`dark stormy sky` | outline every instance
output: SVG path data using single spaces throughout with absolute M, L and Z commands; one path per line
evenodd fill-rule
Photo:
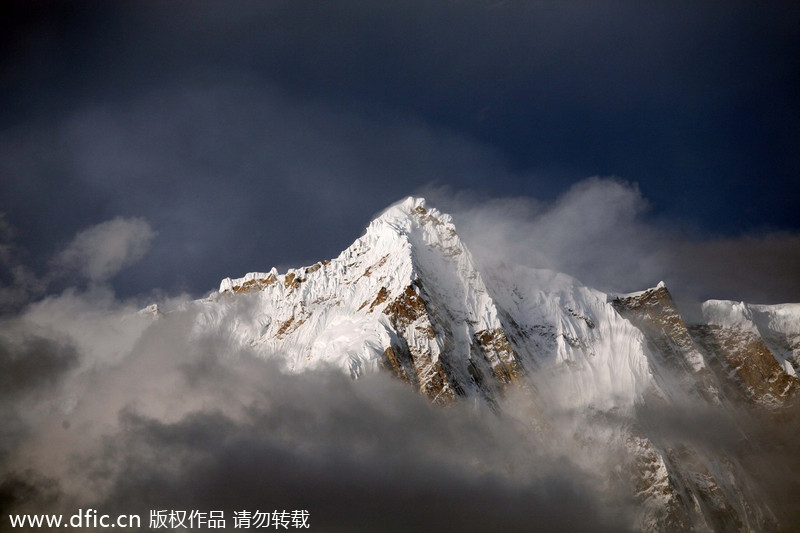
M 2 283 L 7 297 L 18 304 L 79 283 L 109 282 L 122 298 L 157 290 L 198 295 L 215 288 L 222 277 L 304 264 L 334 256 L 357 237 L 374 214 L 405 195 L 429 193 L 468 227 L 467 215 L 494 201 L 491 214 L 516 213 L 524 227 L 556 213 L 586 190 L 599 217 L 609 208 L 624 228 L 582 216 L 530 244 L 542 247 L 567 240 L 583 251 L 606 252 L 601 265 L 628 264 L 619 272 L 592 271 L 593 256 L 576 258 L 557 249 L 554 258 L 534 266 L 560 267 L 606 290 L 635 290 L 666 277 L 678 293 L 773 302 L 800 299 L 800 215 L 800 61 L 800 5 L 792 2 L 512 2 L 490 1 L 312 2 L 3 2 L 0 77 L 0 210 L 2 214 Z M 645 255 L 649 272 L 631 279 L 624 274 Z M 106 259 L 86 267 L 87 257 L 99 248 Z M 632 243 L 619 246 L 619 235 L 629 235 Z M 591 235 L 575 235 L 587 228 L 600 228 Z

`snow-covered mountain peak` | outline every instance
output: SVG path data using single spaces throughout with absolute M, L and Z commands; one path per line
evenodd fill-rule
M 413 246 L 431 246 L 443 249 L 451 249 L 452 255 L 456 255 L 464 251 L 451 217 L 427 205 L 424 198 L 418 198 L 409 196 L 385 210 L 368 225 L 365 235 L 360 240 L 371 246 L 383 244 L 390 244 L 399 237 L 403 241 L 407 241 Z
M 637 299 L 648 294 L 659 293 L 669 295 L 669 291 L 664 281 L 659 281 L 658 284 L 652 287 L 641 290 L 628 293 L 609 294 L 609 301 L 632 298 Z
M 384 210 L 373 220 L 373 224 L 379 222 L 403 221 L 411 219 L 417 213 L 426 213 L 431 209 L 439 215 L 438 211 L 434 208 L 429 208 L 425 199 L 420 197 L 408 196 L 402 200 L 393 204 Z
M 355 376 L 380 366 L 388 367 L 437 401 L 450 401 L 457 394 L 477 393 L 514 379 L 518 366 L 493 302 L 471 255 L 459 238 L 450 216 L 426 206 L 425 199 L 409 197 L 386 210 L 369 224 L 364 234 L 334 259 L 280 274 L 274 269 L 267 273 L 250 273 L 241 278 L 222 280 L 219 293 L 209 299 L 209 313 L 204 313 L 198 328 L 216 329 L 227 320 L 228 311 L 219 306 L 235 308 L 239 298 L 246 298 L 257 311 L 249 317 L 238 317 L 230 334 L 267 356 L 277 351 L 290 369 L 298 370 L 330 362 Z M 475 376 L 481 373 L 495 376 L 481 387 Z M 243 318 L 253 322 L 243 325 Z
M 397 223 L 401 225 L 415 221 L 423 223 L 428 222 L 438 222 L 444 224 L 452 224 L 452 217 L 448 214 L 440 212 L 437 208 L 430 206 L 424 198 L 409 196 L 392 205 L 383 211 L 373 220 L 372 224 L 381 223 Z
M 225 278 L 220 282 L 219 292 L 245 292 L 262 289 L 277 281 L 293 283 L 300 279 L 305 279 L 306 274 L 324 266 L 329 275 L 333 272 L 351 281 L 360 268 L 361 277 L 372 277 L 381 268 L 394 278 L 409 281 L 420 278 L 420 267 L 428 275 L 435 275 L 440 269 L 448 267 L 449 259 L 453 259 L 461 273 L 473 278 L 479 277 L 469 253 L 459 238 L 450 216 L 426 205 L 425 199 L 409 197 L 391 206 L 370 222 L 364 234 L 332 261 L 324 261 L 313 266 L 290 270 L 282 276 L 274 268 L 268 272 L 251 272 L 240 278 Z

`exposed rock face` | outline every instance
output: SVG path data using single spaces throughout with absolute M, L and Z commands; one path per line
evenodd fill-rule
M 696 325 L 691 328 L 692 334 L 707 355 L 710 367 L 725 385 L 729 396 L 744 401 L 779 408 L 796 400 L 800 391 L 800 381 L 794 376 L 786 373 L 771 352 L 762 338 L 753 332 L 713 325 Z
M 702 372 L 705 368 L 703 359 L 690 335 L 687 327 L 679 313 L 665 285 L 661 284 L 657 288 L 644 291 L 639 295 L 618 297 L 612 301 L 615 309 L 637 326 L 645 335 L 654 352 L 662 356 L 664 363 L 671 366 L 676 371 L 695 373 Z
M 437 403 L 446 403 L 453 400 L 455 396 L 454 380 L 446 375 L 440 358 L 434 359 L 431 351 L 426 349 L 426 342 L 436 338 L 436 334 L 431 318 L 424 300 L 421 295 L 421 286 L 418 282 L 407 287 L 401 294 L 385 307 L 384 312 L 389 318 L 390 322 L 405 343 L 405 348 L 401 351 L 407 353 L 412 363 L 414 373 L 416 377 L 415 382 L 420 384 L 420 390 Z
M 387 370 L 437 403 L 446 404 L 463 397 L 498 404 L 510 386 L 529 390 L 538 405 L 536 427 L 547 428 L 549 413 L 576 412 L 580 422 L 570 437 L 589 450 L 599 442 L 622 457 L 619 468 L 641 506 L 640 530 L 758 531 L 782 528 L 772 512 L 759 498 L 751 476 L 735 447 L 724 451 L 696 447 L 689 441 L 665 437 L 659 430 L 659 418 L 640 413 L 668 411 L 673 404 L 689 401 L 721 418 L 730 417 L 730 406 L 742 404 L 778 417 L 797 408 L 800 388 L 796 373 L 800 359 L 800 306 L 751 306 L 713 301 L 704 306 L 705 324 L 687 325 L 664 284 L 637 294 L 615 296 L 596 291 L 563 274 L 511 265 L 479 269 L 458 235 L 450 217 L 425 205 L 424 200 L 409 198 L 374 219 L 362 237 L 333 260 L 279 274 L 276 270 L 221 281 L 220 291 L 197 303 L 201 311 L 195 331 L 220 330 L 266 357 L 278 357 L 291 372 L 326 365 L 338 366 L 355 378 L 372 371 Z
M 483 330 L 475 333 L 474 338 L 476 342 L 473 346 L 491 368 L 492 374 L 497 381 L 503 384 L 507 384 L 515 381 L 521 371 L 517 356 L 509 342 L 503 329 L 497 328 L 493 330 Z
M 666 371 L 660 374 L 677 378 L 688 392 L 697 393 L 706 400 L 715 403 L 719 403 L 719 392 L 716 380 L 708 368 L 704 356 L 692 337 L 671 296 L 665 285 L 660 284 L 656 288 L 644 291 L 639 295 L 619 297 L 612 300 L 614 307 L 620 314 L 628 319 L 644 334 L 648 344 L 648 353 L 653 367 L 664 366 Z
M 644 334 L 650 363 L 662 391 L 674 401 L 683 393 L 701 409 L 705 409 L 738 428 L 743 443 L 747 442 L 747 420 L 730 420 L 732 407 L 745 405 L 748 412 L 763 417 L 783 416 L 784 412 L 796 410 L 797 378 L 786 371 L 755 330 L 704 324 L 686 325 L 666 287 L 661 283 L 657 288 L 612 299 L 614 307 Z M 769 508 L 753 503 L 757 489 L 752 482 L 752 475 L 743 464 L 743 457 L 753 453 L 757 443 L 749 443 L 711 451 L 653 437 L 654 441 L 663 451 L 662 455 L 668 475 L 670 489 L 675 495 L 670 521 L 710 531 L 769 531 L 782 529 Z

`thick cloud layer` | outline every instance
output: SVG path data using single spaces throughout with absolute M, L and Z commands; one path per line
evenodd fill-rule
M 216 339 L 192 331 L 193 311 L 177 311 L 155 319 L 149 314 L 131 314 L 128 307 L 91 294 L 72 293 L 32 305 L 22 317 L 2 324 L 4 334 L 29 339 L 35 330 L 43 336 L 24 344 L 3 346 L 3 367 L 19 379 L 5 405 L 20 430 L 3 444 L 2 512 L 71 512 L 88 506 L 108 513 L 138 513 L 147 521 L 151 509 L 224 510 L 231 521 L 235 510 L 308 509 L 312 527 L 323 531 L 436 529 L 482 531 L 499 527 L 512 531 L 623 531 L 629 527 L 628 499 L 563 449 L 544 442 L 529 424 L 522 397 L 515 400 L 516 409 L 501 417 L 482 407 L 462 404 L 443 409 L 434 407 L 403 384 L 383 374 L 354 381 L 335 370 L 293 375 L 282 372 L 278 365 L 243 352 L 233 353 Z M 102 309 L 106 327 L 115 328 L 117 355 L 109 354 L 94 308 Z M 47 363 L 47 372 L 28 372 L 39 363 Z M 85 329 L 95 332 L 78 338 L 68 333 Z

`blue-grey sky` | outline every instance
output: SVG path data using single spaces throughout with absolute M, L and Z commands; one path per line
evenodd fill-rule
M 199 294 L 214 288 L 222 277 L 307 263 L 335 255 L 355 239 L 375 213 L 405 195 L 434 190 L 470 196 L 474 202 L 506 198 L 556 206 L 587 178 L 614 176 L 637 195 L 638 235 L 664 236 L 681 257 L 671 270 L 695 273 L 698 296 L 779 300 L 800 299 L 797 277 L 800 175 L 800 5 L 794 2 L 513 2 L 493 1 L 454 2 L 5 2 L 2 8 L 0 83 L 0 210 L 3 214 L 3 283 L 7 288 L 26 276 L 53 291 L 75 282 L 59 276 L 82 231 L 121 220 L 148 245 L 110 259 L 113 286 L 122 297 L 156 290 Z M 724 265 L 743 263 L 746 275 L 730 275 L 719 286 L 719 257 Z M 760 291 L 737 287 L 747 282 L 765 287 L 747 267 L 775 284 Z M 635 290 L 601 278 L 604 289 Z

